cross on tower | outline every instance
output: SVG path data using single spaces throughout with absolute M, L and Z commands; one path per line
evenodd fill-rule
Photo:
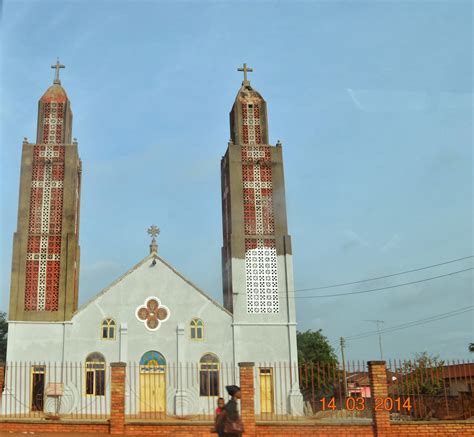
M 152 236 L 152 240 L 150 246 L 150 253 L 157 253 L 158 247 L 155 237 L 160 234 L 160 230 L 156 225 L 152 225 L 147 231 L 148 234 Z
M 243 66 L 243 68 L 238 68 L 238 71 L 240 71 L 244 73 L 244 83 L 248 83 L 247 76 L 247 72 L 253 72 L 253 70 L 252 68 L 248 68 L 246 63 L 244 63 Z
M 65 65 L 61 64 L 60 65 L 59 58 L 57 58 L 57 61 L 55 65 L 51 65 L 51 68 L 56 70 L 55 74 L 55 78 L 53 82 L 55 84 L 61 84 L 59 77 L 59 71 L 61 68 L 65 68 Z
M 158 234 L 159 236 L 160 230 L 156 225 L 152 225 L 147 231 L 148 234 L 152 236 L 152 238 L 155 238 Z

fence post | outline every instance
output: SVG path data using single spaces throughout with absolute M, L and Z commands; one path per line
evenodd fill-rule
M 241 362 L 239 365 L 240 385 L 241 393 L 241 415 L 245 431 L 243 436 L 256 436 L 255 413 L 255 398 L 254 375 L 254 362 Z
M 110 434 L 124 434 L 125 418 L 125 381 L 126 363 L 120 362 L 115 362 L 110 364 L 111 368 L 111 398 L 110 421 Z
M 372 409 L 372 414 L 374 431 L 374 435 L 379 437 L 387 435 L 390 435 L 390 413 L 384 409 L 384 401 L 388 394 L 387 377 L 385 361 L 368 361 L 371 394 L 371 397 L 373 402 Z M 378 409 L 374 408 L 381 402 Z

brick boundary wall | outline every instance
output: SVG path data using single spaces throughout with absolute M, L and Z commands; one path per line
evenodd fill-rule
M 242 398 L 240 408 L 245 430 L 243 437 L 333 437 L 410 437 L 414 436 L 459 437 L 474 437 L 474 421 L 398 422 L 390 422 L 389 415 L 386 411 L 373 411 L 373 424 L 312 423 L 305 421 L 268 422 L 255 420 L 254 388 L 254 363 L 239 363 L 239 369 Z M 0 432 L 26 432 L 30 431 L 55 433 L 64 432 L 75 432 L 123 435 L 145 435 L 191 437 L 215 437 L 218 435 L 211 432 L 213 422 L 178 423 L 178 421 L 158 422 L 131 420 L 126 422 L 125 413 L 125 363 L 111 363 L 111 414 L 109 420 L 64 420 L 51 422 L 39 419 L 24 419 L 0 418 Z M 371 361 L 368 366 L 372 392 L 374 397 L 387 396 L 387 386 L 385 361 Z M 3 381 L 4 367 L 0 365 L 0 383 Z

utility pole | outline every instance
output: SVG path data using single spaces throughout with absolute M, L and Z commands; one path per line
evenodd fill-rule
M 346 372 L 345 357 L 344 351 L 345 343 L 345 339 L 342 337 L 340 337 L 340 342 L 342 361 L 343 373 L 344 385 L 345 393 L 345 397 L 349 396 L 348 395 L 347 378 Z
M 377 327 L 378 337 L 379 341 L 380 359 L 383 360 L 382 343 L 380 328 L 380 324 L 382 324 L 385 322 L 382 320 L 364 320 L 368 322 L 376 323 Z

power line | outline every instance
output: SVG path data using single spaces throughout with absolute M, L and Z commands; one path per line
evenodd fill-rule
M 302 289 L 294 290 L 294 292 L 310 291 L 324 289 L 332 288 L 349 285 L 361 283 L 391 277 L 409 273 L 415 272 L 432 268 L 460 261 L 467 259 L 474 258 L 474 254 L 470 256 L 468 256 L 440 263 L 431 265 L 409 270 L 404 271 L 382 276 L 370 278 L 349 282 L 335 284 L 317 287 Z
M 361 294 L 390 289 L 405 286 L 429 281 L 462 273 L 474 269 L 474 266 L 469 268 L 465 269 L 448 273 L 443 275 L 440 275 L 419 280 L 383 287 L 372 289 L 353 292 L 342 293 L 322 295 L 300 296 L 295 296 L 295 299 L 310 299 L 317 298 L 334 297 Z
M 470 306 L 458 309 L 448 312 L 409 322 L 391 327 L 389 327 L 379 331 L 372 331 L 355 335 L 350 337 L 346 337 L 346 340 L 352 340 L 364 338 L 372 336 L 379 335 L 379 333 L 388 333 L 407 328 L 417 326 L 451 317 L 459 315 L 473 310 L 474 306 Z

